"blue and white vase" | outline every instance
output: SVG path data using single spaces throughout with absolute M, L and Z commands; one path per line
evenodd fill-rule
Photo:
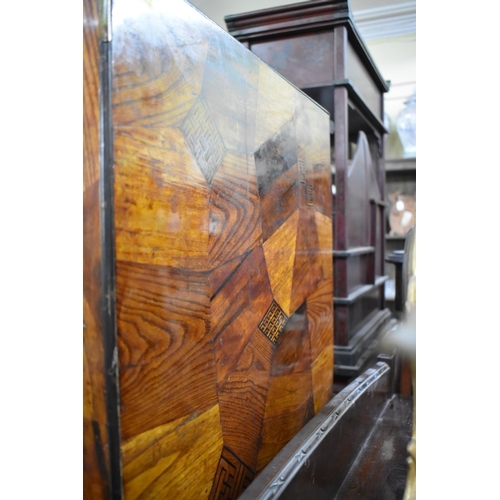
M 416 157 L 416 92 L 415 90 L 405 103 L 405 107 L 398 115 L 396 121 L 396 126 L 398 134 L 404 149 L 404 158 L 412 158 Z

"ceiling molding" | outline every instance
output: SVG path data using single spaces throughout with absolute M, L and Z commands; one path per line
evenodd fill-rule
M 365 40 L 370 40 L 398 36 L 407 34 L 416 33 L 416 0 L 393 5 L 389 5 L 355 11 L 352 12 L 355 24 L 361 36 Z

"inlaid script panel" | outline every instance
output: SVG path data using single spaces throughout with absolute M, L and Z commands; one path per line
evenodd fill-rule
M 127 500 L 152 498 L 199 499 L 235 499 L 273 457 L 331 397 L 333 378 L 333 333 L 332 222 L 329 121 L 327 113 L 193 7 L 183 1 L 114 0 L 112 20 L 112 116 L 114 135 L 114 221 L 116 264 L 116 301 L 123 495 Z

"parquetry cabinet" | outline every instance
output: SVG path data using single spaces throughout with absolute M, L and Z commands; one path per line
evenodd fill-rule
M 272 458 L 331 398 L 334 360 L 333 337 L 332 199 L 331 195 L 329 113 L 184 1 L 113 0 L 98 2 L 84 0 L 84 499 L 235 499 Z

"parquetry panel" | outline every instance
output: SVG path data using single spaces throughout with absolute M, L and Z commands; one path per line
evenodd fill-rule
M 277 344 L 273 360 L 271 371 L 271 376 L 275 377 L 296 372 L 308 372 L 311 368 L 311 345 L 309 335 L 307 315 L 307 306 L 305 302 L 286 322 L 282 335 Z
M 247 252 L 246 254 L 237 257 L 211 270 L 209 274 L 210 298 L 212 299 L 232 276 L 236 270 L 245 260 L 250 252 Z
M 332 388 L 333 384 L 334 356 L 333 346 L 326 346 L 315 359 L 311 367 L 312 383 L 314 403 L 314 412 L 315 414 L 329 401 L 333 394 Z
M 331 234 L 329 119 L 325 112 L 187 3 L 180 1 L 114 0 L 113 9 L 114 219 L 116 255 L 116 283 L 122 468 L 125 499 L 236 499 L 257 474 L 329 398 L 333 371 L 332 297 Z
M 295 132 L 295 121 L 292 119 L 282 126 L 280 130 L 272 136 L 255 151 L 255 162 L 259 194 L 262 205 L 262 219 L 263 241 L 267 240 L 273 233 L 299 206 L 299 180 L 297 146 Z
M 260 64 L 259 77 L 256 121 L 257 125 L 255 139 L 255 143 L 256 149 L 275 133 L 288 121 L 293 118 L 296 108 L 296 101 L 299 99 L 297 91 L 291 86 L 283 85 L 283 78 L 265 64 Z
M 311 373 L 307 371 L 274 377 L 270 379 L 266 410 L 262 434 L 262 442 L 259 452 L 257 470 L 261 470 L 303 426 L 314 414 L 312 390 Z
M 333 257 L 332 252 L 327 249 L 333 248 L 333 239 L 332 230 L 333 224 L 331 218 L 326 216 L 318 212 L 314 213 L 319 244 L 321 249 L 319 253 L 323 269 L 323 276 L 328 277 L 333 275 Z

